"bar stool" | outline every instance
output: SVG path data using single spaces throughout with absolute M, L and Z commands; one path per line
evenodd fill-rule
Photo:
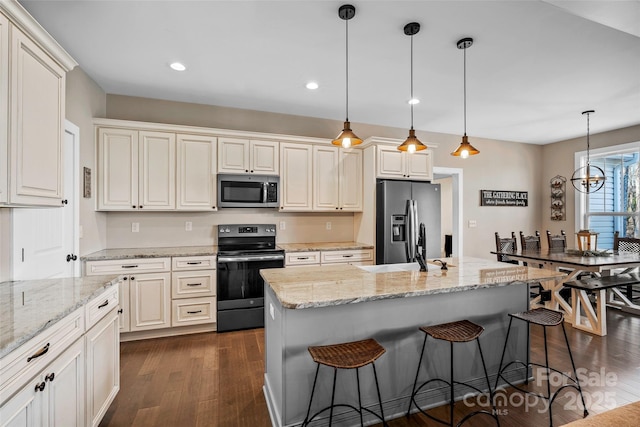
M 510 318 L 509 324 L 496 380 L 495 389 L 497 389 L 500 378 L 520 392 L 536 396 L 539 398 L 549 401 L 549 425 L 553 427 L 552 412 L 552 405 L 555 399 L 564 388 L 570 387 L 576 389 L 580 395 L 584 409 L 583 417 L 588 415 L 583 394 L 578 380 L 574 361 L 570 347 L 563 320 L 563 314 L 560 312 L 543 308 L 537 308 L 526 312 L 512 313 L 509 314 Z M 545 358 L 545 365 L 530 362 L 528 349 L 526 364 L 519 360 L 515 360 L 503 366 L 504 358 L 508 342 L 510 330 L 514 318 L 527 322 L 527 349 L 529 348 L 530 338 L 529 325 L 534 324 L 539 325 L 543 327 Z M 521 365 L 526 368 L 524 384 L 528 384 L 528 374 L 530 366 L 538 366 L 547 369 L 547 394 L 545 395 L 531 391 L 525 390 L 513 384 L 504 377 L 503 373 L 510 365 Z M 574 378 L 556 369 L 549 366 L 547 338 L 547 327 L 558 326 L 559 324 L 562 328 L 566 345 L 571 362 Z M 548 380 L 550 376 L 550 371 L 553 371 L 568 379 L 570 383 L 562 385 L 552 394 L 551 391 L 551 385 Z
M 419 327 L 419 330 L 425 333 L 421 354 L 416 373 L 407 415 L 409 416 L 413 403 L 421 413 L 435 421 L 449 426 L 453 426 L 454 416 L 454 407 L 455 403 L 454 396 L 454 384 L 463 385 L 475 390 L 479 393 L 483 391 L 467 383 L 456 381 L 454 379 L 454 362 L 453 343 L 461 343 L 476 340 L 478 347 L 489 393 L 492 405 L 493 411 L 479 410 L 466 415 L 455 426 L 460 426 L 474 416 L 484 414 L 494 418 L 498 427 L 500 424 L 496 414 L 495 405 L 482 350 L 479 340 L 479 336 L 483 333 L 484 328 L 468 320 L 459 321 L 436 325 Z M 419 373 L 428 335 L 436 339 L 450 342 L 450 381 L 439 378 L 431 379 L 426 381 L 417 387 Z M 449 385 L 450 394 L 449 409 L 449 421 L 442 420 L 429 414 L 419 407 L 415 399 L 418 392 L 428 384 L 435 381 L 439 381 Z
M 312 346 L 307 349 L 317 366 L 308 409 L 302 427 L 307 426 L 318 414 L 330 409 L 329 427 L 332 425 L 333 410 L 336 407 L 348 407 L 359 413 L 361 423 L 363 427 L 363 410 L 367 411 L 381 420 L 384 426 L 388 426 L 385 421 L 376 371 L 374 362 L 386 351 L 375 339 L 366 339 L 360 341 L 322 346 Z M 359 408 L 349 404 L 334 404 L 337 372 L 338 369 L 356 369 L 356 374 Z M 320 410 L 310 417 L 311 407 L 315 390 L 320 364 L 334 368 L 332 393 L 330 405 Z M 359 376 L 359 368 L 370 364 L 372 365 L 380 408 L 380 415 L 367 408 L 362 407 Z

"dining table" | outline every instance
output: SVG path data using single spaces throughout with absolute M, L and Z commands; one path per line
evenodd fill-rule
M 640 314 L 640 305 L 636 304 L 618 288 L 590 290 L 571 288 L 571 297 L 568 299 L 566 292 L 561 292 L 567 282 L 578 280 L 585 274 L 600 276 L 606 276 L 623 272 L 629 272 L 640 267 L 640 253 L 604 251 L 580 251 L 575 249 L 553 250 L 546 250 L 534 251 L 491 251 L 496 255 L 505 256 L 510 260 L 525 262 L 529 267 L 533 266 L 567 272 L 565 277 L 550 281 L 540 282 L 549 297 L 544 299 L 539 296 L 532 301 L 532 307 L 542 305 L 547 308 L 563 312 L 566 320 L 575 328 L 598 335 L 603 336 L 607 334 L 606 321 L 606 309 L 608 305 L 633 314 Z

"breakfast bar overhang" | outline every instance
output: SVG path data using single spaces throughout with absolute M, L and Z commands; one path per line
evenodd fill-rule
M 529 308 L 529 284 L 547 280 L 561 280 L 565 274 L 549 270 L 510 265 L 466 257 L 447 259 L 449 270 L 441 270 L 439 265 L 431 263 L 427 272 L 418 271 L 417 264 L 359 267 L 347 265 L 260 270 L 265 282 L 265 361 L 264 392 L 273 426 L 295 426 L 304 421 L 316 367 L 307 350 L 309 346 L 323 345 L 375 338 L 387 351 L 376 363 L 385 416 L 390 419 L 404 415 L 407 410 L 424 335 L 417 330 L 420 326 L 467 319 L 484 327 L 481 343 L 491 380 L 495 380 L 508 322 L 508 313 L 524 311 Z M 484 390 L 486 385 L 476 345 L 468 345 L 455 352 L 456 381 L 467 381 Z M 428 363 L 423 363 L 421 377 L 448 376 L 449 348 L 445 343 L 430 341 L 426 352 Z M 506 357 L 524 359 L 528 351 L 524 324 L 515 324 Z M 356 400 L 355 373 L 340 371 L 336 388 L 336 401 Z M 331 394 L 332 369 L 320 369 L 314 402 L 326 407 Z M 360 374 L 363 407 L 378 405 L 371 371 L 364 368 Z M 334 412 L 334 424 L 343 426 L 360 425 L 358 413 L 350 411 Z M 425 391 L 416 398 L 421 406 L 436 406 L 444 403 L 442 392 Z M 524 372 L 515 370 L 508 374 L 515 381 L 523 377 Z M 470 390 L 460 389 L 460 397 Z

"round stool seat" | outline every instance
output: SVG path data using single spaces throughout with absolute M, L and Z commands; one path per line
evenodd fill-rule
M 560 324 L 563 320 L 563 314 L 560 312 L 543 308 L 537 308 L 526 312 L 512 313 L 508 314 L 511 316 L 525 321 L 531 323 L 543 326 L 555 326 Z
M 452 342 L 466 342 L 471 341 L 479 337 L 484 330 L 484 328 L 468 320 L 462 320 L 453 322 L 436 325 L 426 326 L 420 327 L 419 329 L 436 339 Z
M 374 339 L 366 339 L 366 340 L 323 346 L 312 346 L 307 349 L 315 362 L 328 366 L 341 369 L 352 369 L 365 366 L 373 362 L 385 353 L 385 349 Z

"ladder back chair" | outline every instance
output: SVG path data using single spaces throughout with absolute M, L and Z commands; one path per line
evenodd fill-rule
M 541 249 L 541 240 L 540 233 L 536 230 L 534 235 L 527 236 L 521 231 L 519 232 L 521 247 L 522 251 L 534 251 L 539 252 Z M 539 297 L 543 289 L 542 284 L 538 282 L 530 284 L 530 297 L 535 298 Z M 531 265 L 538 268 L 542 268 L 542 264 Z M 523 262 L 523 266 L 528 266 L 528 262 Z M 538 300 L 535 301 L 537 304 Z
M 499 252 L 517 252 L 517 242 L 516 237 L 514 232 L 511 233 L 511 237 L 501 238 L 498 232 L 495 232 L 496 250 Z M 509 259 L 507 255 L 497 254 L 497 260 L 500 262 L 504 262 L 514 264 L 518 264 L 518 261 Z
M 547 232 L 547 237 L 548 247 L 551 252 L 555 250 L 559 251 L 563 251 L 567 248 L 566 237 L 566 233 L 562 229 L 559 235 L 552 235 L 548 229 Z
M 640 239 L 632 237 L 620 237 L 618 231 L 614 232 L 613 251 L 616 252 L 623 252 L 640 253 Z M 634 289 L 632 285 L 626 286 L 626 295 L 629 300 L 633 300 Z M 627 269 L 622 272 L 625 273 L 632 269 Z M 636 289 L 635 292 L 640 292 Z

